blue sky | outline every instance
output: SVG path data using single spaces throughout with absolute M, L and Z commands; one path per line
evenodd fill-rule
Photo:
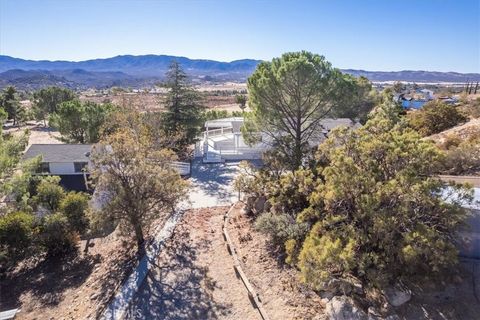
M 288 51 L 307 50 L 324 55 L 335 67 L 371 70 L 415 70 L 480 72 L 480 0 L 320 0 L 314 1 L 288 0 L 200 0 L 196 1 L 136 0 L 55 0 L 0 0 L 0 54 L 28 59 L 79 60 L 110 57 L 121 54 L 166 54 L 226 61 L 245 58 L 270 59 Z

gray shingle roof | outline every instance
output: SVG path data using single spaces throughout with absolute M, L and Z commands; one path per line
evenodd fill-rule
M 23 157 L 23 159 L 30 159 L 35 157 L 42 154 L 43 162 L 88 162 L 89 158 L 88 157 L 91 150 L 92 145 L 88 144 L 32 144 L 26 152 Z

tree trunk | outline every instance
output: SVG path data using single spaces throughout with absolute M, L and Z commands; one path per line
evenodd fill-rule
M 85 244 L 84 253 L 87 254 L 88 254 L 89 247 L 91 239 L 89 238 L 88 237 Z
M 137 241 L 137 250 L 139 257 L 142 257 L 145 253 L 145 242 L 142 228 L 139 222 L 135 222 L 137 223 L 134 223 L 135 236 Z
M 293 169 L 297 169 L 301 166 L 302 162 L 302 130 L 301 122 L 302 120 L 300 107 L 297 111 L 296 123 L 295 134 L 294 159 L 295 163 L 294 164 L 295 168 Z

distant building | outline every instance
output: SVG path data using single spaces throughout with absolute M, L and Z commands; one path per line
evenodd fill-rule
M 426 91 L 424 93 L 421 89 L 420 91 L 415 93 L 416 94 L 410 94 L 404 93 L 394 96 L 394 101 L 395 101 L 401 104 L 404 109 L 419 109 L 423 107 L 426 103 L 432 100 L 433 100 L 433 91 L 423 89 Z
M 435 99 L 434 98 L 434 92 L 432 90 L 424 89 L 419 89 L 421 90 L 417 90 L 416 94 L 420 95 L 422 100 L 427 100 L 427 101 Z
M 438 98 L 438 99 L 447 104 L 456 104 L 458 101 L 458 99 L 454 97 L 446 96 L 441 96 L 439 97 Z
M 92 145 L 86 144 L 32 144 L 23 156 L 24 160 L 32 159 L 39 156 L 41 157 L 41 164 L 37 174 L 48 175 L 55 175 L 61 178 L 61 185 L 68 190 L 83 191 L 88 191 L 87 180 L 89 175 L 88 168 L 90 153 Z

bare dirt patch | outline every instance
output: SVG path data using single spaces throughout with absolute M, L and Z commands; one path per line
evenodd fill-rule
M 77 256 L 65 257 L 63 261 L 46 260 L 42 258 L 23 262 L 14 270 L 1 279 L 0 294 L 0 311 L 19 307 L 21 310 L 16 319 L 95 319 L 117 288 L 132 269 L 136 261 L 134 248 L 125 246 L 123 241 L 119 238 L 115 232 L 105 238 L 93 240 L 94 245 L 86 256 L 80 251 Z
M 28 146 L 35 144 L 62 144 L 63 142 L 58 139 L 61 136 L 59 132 L 52 128 L 44 126 L 43 122 L 29 121 L 25 125 L 12 127 L 10 123 L 5 126 L 3 132 L 8 133 L 14 135 L 22 135 L 27 129 L 29 132 L 29 139 Z
M 260 296 L 264 307 L 271 319 L 326 319 L 323 308 L 324 306 L 320 298 L 317 294 L 300 283 L 298 277 L 298 271 L 285 265 L 271 254 L 268 243 L 267 238 L 253 229 L 252 218 L 246 215 L 243 211 L 243 205 L 238 203 L 230 215 L 229 232 L 237 250 L 238 256 L 242 259 L 243 265 L 242 267 L 250 281 Z
M 80 99 L 84 101 L 91 101 L 97 103 L 110 102 L 117 105 L 124 106 L 131 106 L 140 111 L 161 111 L 165 110 L 163 105 L 165 98 L 165 93 L 119 93 L 117 94 L 113 94 L 93 96 L 81 96 Z M 235 95 L 230 92 L 221 93 L 209 91 L 201 91 L 202 103 L 204 105 L 209 109 L 213 109 L 233 111 L 242 111 L 235 102 Z
M 463 140 L 467 139 L 473 135 L 480 134 L 480 118 L 476 119 L 473 119 L 466 123 L 446 130 L 437 134 L 429 136 L 428 138 L 438 144 L 440 144 L 444 142 L 446 138 L 450 135 L 455 135 Z

